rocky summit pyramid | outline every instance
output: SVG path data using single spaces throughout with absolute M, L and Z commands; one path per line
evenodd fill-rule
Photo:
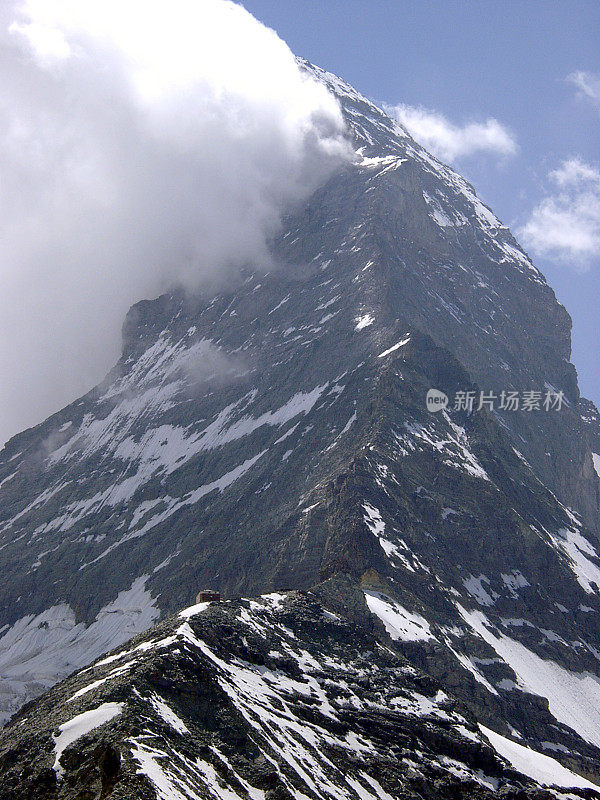
M 0 706 L 4 719 L 68 675 L 75 674 L 13 716 L 0 738 L 0 798 L 301 798 L 591 797 L 600 783 L 600 481 L 600 414 L 591 402 L 580 398 L 570 354 L 570 318 L 528 256 L 463 178 L 429 154 L 397 123 L 339 78 L 301 62 L 338 97 L 357 156 L 289 216 L 271 246 L 277 270 L 245 272 L 237 288 L 208 298 L 175 292 L 133 306 L 123 326 L 123 356 L 100 386 L 39 425 L 12 438 L 0 454 Z M 224 600 L 181 613 L 205 586 L 220 591 Z

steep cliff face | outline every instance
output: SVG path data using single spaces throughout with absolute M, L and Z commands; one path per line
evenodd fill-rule
M 315 70 L 330 88 L 343 98 L 345 117 L 363 156 L 362 165 L 371 172 L 367 191 L 359 192 L 362 204 L 356 216 L 372 229 L 375 260 L 382 271 L 382 285 L 391 311 L 431 335 L 437 343 L 453 352 L 483 390 L 492 392 L 563 389 L 569 403 L 563 415 L 500 414 L 516 446 L 526 456 L 543 482 L 566 503 L 575 507 L 596 531 L 599 525 L 596 475 L 590 472 L 591 461 L 577 405 L 579 395 L 575 370 L 569 361 L 571 320 L 544 279 L 506 227 L 478 200 L 472 187 L 453 171 L 435 160 L 384 114 L 332 75 Z
M 423 620 L 432 634 L 409 641 L 404 657 L 466 707 L 483 724 L 548 753 L 595 780 L 599 762 L 600 561 L 596 553 L 599 485 L 593 454 L 600 451 L 596 408 L 579 399 L 575 372 L 568 360 L 570 320 L 544 279 L 511 235 L 462 178 L 428 154 L 384 113 L 337 78 L 306 64 L 339 97 L 358 156 L 289 217 L 272 247 L 277 270 L 245 272 L 237 288 L 209 299 L 174 293 L 135 305 L 125 322 L 123 357 L 99 387 L 35 428 L 15 436 L 0 453 L 0 666 L 0 706 L 5 718 L 31 696 L 193 600 L 199 588 L 210 584 L 229 597 L 311 587 L 339 575 L 375 594 L 370 611 L 385 622 L 398 606 Z M 500 394 L 539 391 L 540 409 L 500 410 Z M 431 387 L 450 397 L 447 409 L 431 413 L 424 400 Z M 473 391 L 474 408 L 455 408 L 455 398 Z M 497 394 L 495 408 L 477 403 L 480 391 Z M 565 397 L 561 407 L 544 408 L 546 393 Z

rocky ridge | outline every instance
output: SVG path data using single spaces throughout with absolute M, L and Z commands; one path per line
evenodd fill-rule
M 341 578 L 308 592 L 269 595 L 256 599 L 194 605 L 64 682 L 14 716 L 5 731 L 0 748 L 1 798 L 158 798 L 176 800 L 203 798 L 269 800 L 273 798 L 328 798 L 370 800 L 377 798 L 488 798 L 501 796 L 509 800 L 598 797 L 593 785 L 546 755 L 535 753 L 477 724 L 468 709 L 450 698 L 430 677 L 412 667 L 377 616 L 370 617 L 366 602 L 391 611 L 414 640 L 427 635 L 427 623 L 374 590 L 359 592 L 351 581 Z M 347 607 L 356 620 L 351 623 L 326 607 L 331 602 Z M 578 788 L 542 788 L 543 782 Z

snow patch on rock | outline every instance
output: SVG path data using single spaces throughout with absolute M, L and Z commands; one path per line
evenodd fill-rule
M 53 766 L 58 778 L 62 777 L 64 771 L 60 763 L 60 758 L 65 749 L 78 739 L 100 726 L 108 722 L 120 713 L 123 708 L 123 703 L 104 703 L 95 709 L 84 712 L 59 726 L 60 734 L 55 737 L 55 745 L 54 749 L 55 759 Z
M 588 672 L 578 673 L 569 671 L 555 662 L 542 658 L 519 642 L 501 633 L 494 633 L 485 615 L 479 611 L 468 611 L 457 604 L 459 612 L 469 627 L 493 648 L 496 652 L 514 672 L 518 680 L 517 686 L 522 690 L 547 698 L 550 712 L 558 721 L 572 728 L 585 740 L 600 748 L 600 678 Z
M 599 787 L 577 774 L 566 768 L 555 759 L 511 740 L 482 725 L 478 725 L 499 755 L 506 759 L 514 769 L 541 784 L 547 786 L 590 788 L 597 791 Z
M 381 620 L 391 638 L 395 640 L 412 641 L 427 641 L 435 638 L 431 632 L 429 624 L 426 619 L 418 614 L 409 611 L 396 602 L 374 591 L 364 591 L 365 599 L 370 611 Z

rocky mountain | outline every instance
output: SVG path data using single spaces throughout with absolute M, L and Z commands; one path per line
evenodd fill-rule
M 101 385 L 52 417 L 8 442 L 0 456 L 0 705 L 6 720 L 22 703 L 193 601 L 199 588 L 211 585 L 228 598 L 292 591 L 287 600 L 230 601 L 191 618 L 182 634 L 180 620 L 150 634 L 135 669 L 93 667 L 103 682 L 71 704 L 67 695 L 87 686 L 89 672 L 80 672 L 13 719 L 2 738 L 4 781 L 42 780 L 37 796 L 80 796 L 75 773 L 94 775 L 97 796 L 147 797 L 210 796 L 211 779 L 223 796 L 322 796 L 295 767 L 330 782 L 327 797 L 482 796 L 506 783 L 507 796 L 526 797 L 486 742 L 523 768 L 523 759 L 570 770 L 587 781 L 600 782 L 600 560 L 598 554 L 600 423 L 594 404 L 580 398 L 570 355 L 570 318 L 525 252 L 464 179 L 427 153 L 391 118 L 337 77 L 302 63 L 338 97 L 357 156 L 288 217 L 271 247 L 277 269 L 245 271 L 238 286 L 215 297 L 190 296 L 178 291 L 133 306 L 123 326 L 123 356 Z M 242 669 L 244 692 L 274 684 L 280 710 L 293 694 L 294 739 L 312 743 L 311 756 L 300 756 L 272 733 L 277 725 L 260 714 L 260 746 L 240 695 L 223 687 Z M 110 713 L 111 748 L 102 750 L 95 734 L 72 761 L 72 783 L 57 783 L 63 759 L 52 768 L 52 733 L 79 715 Z M 135 715 L 144 707 L 159 726 L 174 757 L 155 756 L 158 746 Z M 189 781 L 178 795 L 151 782 L 157 761 L 169 761 L 167 781 Z M 188 742 L 152 705 L 155 694 L 193 734 Z M 326 706 L 353 696 L 367 701 L 349 721 Z M 378 751 L 363 771 L 342 738 Z M 425 404 L 430 389 L 445 393 L 449 404 L 434 413 Z M 203 691 L 210 693 L 232 727 L 214 720 Z M 379 762 L 390 783 L 375 778 L 375 763 L 386 751 L 402 763 Z M 290 613 L 289 631 L 309 625 L 301 642 L 276 625 Z M 126 777 L 113 783 L 117 749 Z M 139 738 L 138 759 L 122 743 Z M 336 778 L 324 741 L 336 751 Z M 153 790 L 135 772 L 144 763 Z M 461 762 L 439 776 L 446 757 Z M 163 674 L 170 688 L 164 697 L 157 687 Z M 251 631 L 261 640 L 239 649 Z M 163 635 L 169 647 L 145 647 Z M 405 752 L 412 747 L 417 784 Z M 200 696 L 189 675 L 202 675 Z M 283 666 L 268 650 L 284 652 Z

